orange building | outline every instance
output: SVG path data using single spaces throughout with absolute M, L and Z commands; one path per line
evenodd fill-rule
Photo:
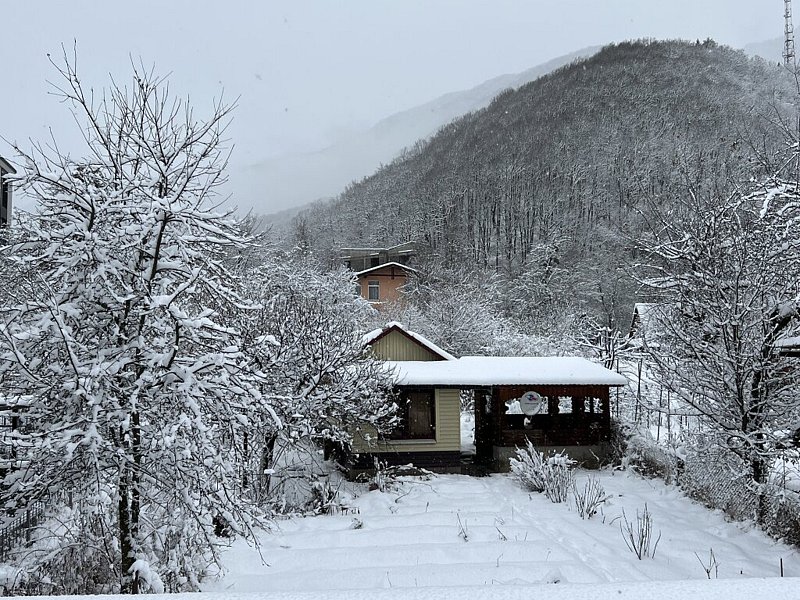
M 358 292 L 360 296 L 377 306 L 386 303 L 394 303 L 402 298 L 402 287 L 408 283 L 409 277 L 417 272 L 409 266 L 416 254 L 415 243 L 410 241 L 386 248 L 341 248 L 341 260 L 346 266 L 354 271 L 358 281 Z
M 410 276 L 416 273 L 414 269 L 396 262 L 390 262 L 356 272 L 359 294 L 373 304 L 379 304 L 395 302 L 401 299 L 402 293 L 401 288 L 407 283 Z

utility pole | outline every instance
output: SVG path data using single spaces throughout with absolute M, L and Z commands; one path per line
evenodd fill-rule
M 785 35 L 783 56 L 784 60 L 784 66 L 792 68 L 795 66 L 795 53 L 794 34 L 792 16 L 792 0 L 784 0 L 785 4 L 785 10 L 784 14 L 785 22 L 785 27 L 784 31 Z

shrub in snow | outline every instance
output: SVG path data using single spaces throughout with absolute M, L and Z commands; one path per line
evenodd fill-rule
M 374 473 L 369 482 L 369 490 L 377 490 L 381 492 L 386 492 L 391 484 L 392 480 L 391 474 L 387 469 L 388 466 L 386 462 L 380 460 L 376 457 L 374 457 Z
M 466 522 L 462 522 L 461 518 L 459 513 L 457 513 L 457 519 L 458 531 L 459 531 L 458 535 L 464 542 L 468 542 L 470 538 L 470 533 Z
M 606 495 L 604 488 L 596 478 L 590 476 L 581 490 L 574 481 L 572 488 L 576 509 L 579 515 L 583 519 L 589 519 L 596 514 L 598 510 L 610 496 Z
M 511 471 L 520 483 L 529 491 L 542 492 L 554 503 L 565 502 L 573 482 L 573 474 L 572 467 L 576 463 L 562 452 L 553 454 L 547 457 L 536 449 L 528 439 L 526 448 L 516 450 L 516 458 L 512 457 L 510 461 Z
M 637 511 L 635 522 L 629 521 L 623 509 L 622 520 L 620 524 L 620 530 L 624 541 L 629 550 L 635 554 L 640 561 L 646 557 L 654 558 L 661 535 L 660 530 L 657 537 L 654 541 L 652 527 L 653 526 L 652 515 L 645 504 L 642 512 Z
M 544 492 L 547 498 L 554 503 L 561 503 L 566 501 L 570 490 L 573 485 L 574 475 L 572 468 L 575 462 L 562 453 L 557 453 L 547 459 L 547 467 L 545 479 L 545 487 Z
M 390 491 L 397 486 L 398 478 L 403 477 L 413 477 L 428 480 L 436 474 L 426 469 L 414 466 L 413 464 L 389 466 L 386 462 L 378 460 L 377 456 L 374 460 L 374 472 L 367 482 L 370 491 L 377 490 L 384 492 Z
M 631 467 L 644 476 L 661 478 L 667 483 L 676 483 L 683 466 L 683 462 L 673 448 L 659 444 L 650 432 L 645 429 L 641 429 L 630 434 L 627 441 L 626 453 L 622 460 L 623 467 Z
M 279 453 L 275 468 L 270 470 L 270 493 L 265 505 L 276 514 L 289 515 L 336 514 L 351 510 L 347 505 L 352 498 L 352 490 L 333 463 L 324 460 L 312 441 L 306 440 L 298 443 L 291 448 L 284 449 Z
M 535 449 L 532 443 L 528 439 L 526 449 L 517 449 L 516 454 L 516 458 L 510 458 L 510 465 L 511 471 L 523 487 L 529 491 L 536 492 L 543 492 L 545 488 L 545 475 L 547 468 L 546 462 L 543 454 Z
M 11 549 L 7 557 L 8 561 L 15 564 L 14 577 L 3 585 L 9 595 L 51 595 L 55 593 L 74 595 L 89 589 L 99 593 L 113 591 L 113 581 L 118 578 L 111 561 L 115 556 L 113 544 L 109 548 L 102 516 L 110 510 L 110 497 L 103 492 L 72 506 L 62 506 L 48 511 L 38 525 L 28 531 L 30 541 L 19 547 Z
M 701 565 L 703 569 L 706 574 L 708 579 L 712 579 L 712 571 L 714 574 L 714 578 L 719 578 L 719 563 L 715 555 L 714 556 L 713 548 L 710 548 L 709 556 L 707 561 L 704 561 L 696 552 L 694 553 Z
M 329 479 L 325 478 L 320 478 L 312 483 L 311 488 L 311 498 L 308 503 L 307 508 L 315 514 L 336 514 L 340 512 L 339 493 L 339 488 L 332 485 Z

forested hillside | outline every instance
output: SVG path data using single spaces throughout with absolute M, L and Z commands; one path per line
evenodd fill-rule
M 486 109 L 467 115 L 440 130 L 437 135 L 363 181 L 353 184 L 332 203 L 318 205 L 296 218 L 294 233 L 324 257 L 340 246 L 393 243 L 413 238 L 420 243 L 423 255 L 456 270 L 474 268 L 495 271 L 516 314 L 541 311 L 544 304 L 569 305 L 572 312 L 586 312 L 614 327 L 628 317 L 635 289 L 623 268 L 650 211 L 666 209 L 689 194 L 724 198 L 745 181 L 774 171 L 777 152 L 784 146 L 796 95 L 795 82 L 784 69 L 710 41 L 702 43 L 638 41 L 609 46 L 590 59 L 572 64 L 520 88 L 502 93 Z

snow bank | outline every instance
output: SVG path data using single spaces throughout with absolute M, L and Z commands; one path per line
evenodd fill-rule
M 418 600 L 509 600 L 669 600 L 695 598 L 706 600 L 751 600 L 755 598 L 797 598 L 800 580 L 796 578 L 761 578 L 763 579 L 672 581 L 598 584 L 489 585 L 481 587 L 442 587 L 296 592 L 261 593 L 210 593 L 142 596 L 150 599 L 177 600 L 399 600 L 411 599 Z M 96 600 L 97 596 L 48 596 L 46 600 Z M 129 600 L 131 596 L 104 596 L 104 600 Z M 308 575 L 313 576 L 313 568 Z

